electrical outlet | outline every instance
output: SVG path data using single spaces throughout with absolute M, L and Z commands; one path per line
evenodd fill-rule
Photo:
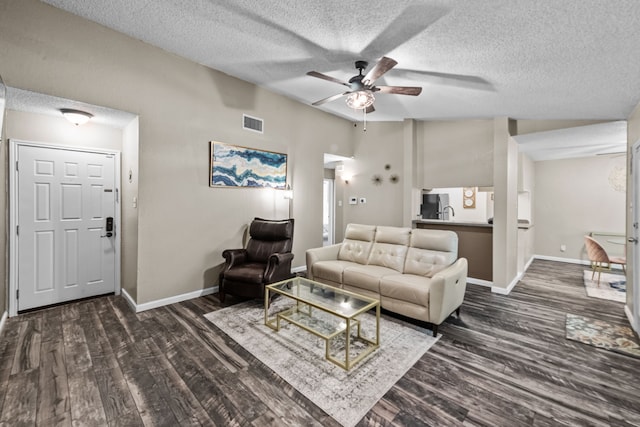
M 566 245 L 562 244 L 561 246 L 560 244 L 560 250 L 561 252 L 565 252 L 566 250 Z

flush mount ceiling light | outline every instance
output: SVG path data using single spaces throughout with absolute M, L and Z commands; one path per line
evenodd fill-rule
M 64 109 L 60 109 L 61 112 L 66 119 L 77 126 L 84 124 L 90 120 L 94 116 L 87 112 L 82 111 L 73 109 Z
M 360 90 L 362 91 L 353 92 L 346 97 L 346 102 L 349 107 L 357 110 L 361 109 L 365 109 L 369 107 L 374 103 L 375 99 L 373 93 L 369 90 Z

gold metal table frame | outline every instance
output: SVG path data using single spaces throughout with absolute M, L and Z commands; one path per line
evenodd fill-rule
M 343 369 L 348 370 L 366 357 L 379 347 L 380 339 L 380 304 L 378 300 L 300 277 L 297 277 L 280 282 L 265 287 L 265 325 L 279 332 L 280 327 L 280 321 L 284 320 L 297 326 L 325 340 L 325 358 Z M 375 338 L 364 336 L 361 330 L 361 322 L 357 317 L 374 308 L 376 313 L 375 326 Z M 333 327 L 327 323 L 322 323 L 328 330 L 321 330 L 306 324 L 305 320 L 318 319 L 314 317 L 314 310 L 319 310 L 336 318 L 339 323 Z M 297 303 L 289 308 L 269 317 L 269 310 L 271 299 L 277 294 L 293 300 Z M 331 340 L 343 334 L 345 339 L 345 358 L 341 360 L 331 355 L 330 348 Z M 356 327 L 356 338 L 368 345 L 353 358 L 350 353 L 352 341 L 350 331 Z

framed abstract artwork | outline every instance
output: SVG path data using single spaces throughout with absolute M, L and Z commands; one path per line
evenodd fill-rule
M 287 176 L 287 155 L 282 153 L 260 150 L 213 141 L 210 141 L 210 177 L 209 186 L 214 187 L 243 187 L 266 188 L 285 189 Z

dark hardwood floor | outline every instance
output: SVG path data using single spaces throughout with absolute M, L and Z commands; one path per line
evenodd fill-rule
M 33 312 L 9 319 L 0 341 L 0 424 L 8 426 L 128 426 L 147 425 L 170 426 L 334 426 L 338 424 L 201 316 L 222 307 L 215 294 L 134 315 L 121 297 L 104 297 Z M 469 284 L 460 319 L 451 318 L 439 328 L 443 336 L 369 412 L 358 426 L 556 426 L 560 425 L 611 426 L 640 426 L 640 360 L 565 339 L 565 313 L 578 314 L 624 324 L 623 304 L 585 297 L 582 282 L 584 266 L 537 260 L 508 297 L 491 293 L 489 289 Z M 233 297 L 225 305 L 234 304 Z

